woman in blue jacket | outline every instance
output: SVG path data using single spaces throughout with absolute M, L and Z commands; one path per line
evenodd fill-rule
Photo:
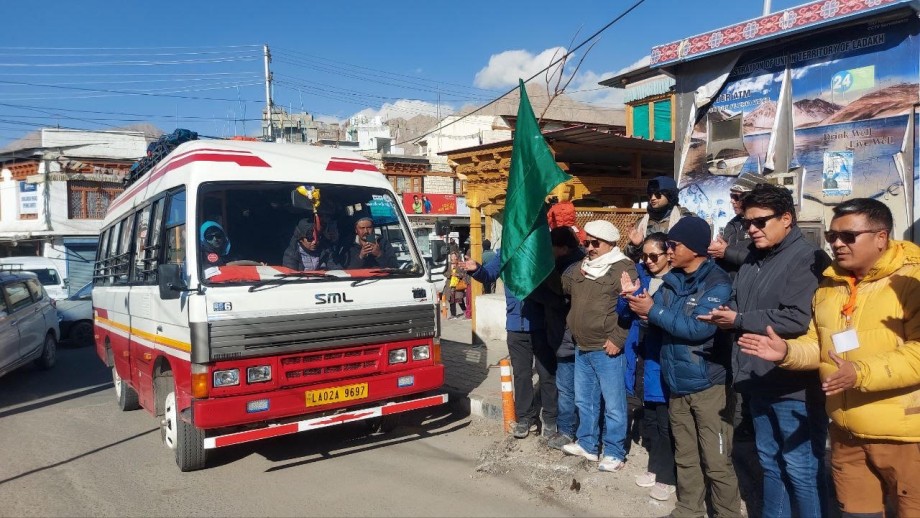
M 631 311 L 622 296 L 618 301 L 617 310 L 621 316 L 632 319 L 625 350 L 627 355 L 626 387 L 628 392 L 634 391 L 636 364 L 640 357 L 644 362 L 643 383 L 643 434 L 650 439 L 647 473 L 636 476 L 636 484 L 642 487 L 651 487 L 650 496 L 658 500 L 667 500 L 675 491 L 676 479 L 673 444 L 670 430 L 667 401 L 667 389 L 662 380 L 659 360 L 661 343 L 659 334 L 649 327 Z M 640 261 L 637 265 L 640 286 L 623 285 L 631 294 L 646 291 L 651 295 L 661 286 L 663 276 L 670 270 L 666 250 L 667 235 L 661 232 L 650 234 L 642 244 Z

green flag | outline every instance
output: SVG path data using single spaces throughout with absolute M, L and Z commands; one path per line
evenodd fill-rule
M 555 187 L 572 178 L 559 168 L 540 130 L 525 90 L 524 83 L 520 80 L 520 101 L 515 130 L 504 213 L 501 251 L 502 279 L 506 287 L 519 299 L 524 299 L 548 276 L 554 267 L 554 262 L 544 200 Z

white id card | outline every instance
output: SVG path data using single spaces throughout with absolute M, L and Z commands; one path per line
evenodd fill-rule
M 210 279 L 210 278 L 220 274 L 221 272 L 220 268 L 215 266 L 216 267 L 210 267 L 204 270 L 204 275 L 205 279 Z
M 832 334 L 832 339 L 836 353 L 841 354 L 859 348 L 858 336 L 855 330 L 851 328 L 843 331 Z

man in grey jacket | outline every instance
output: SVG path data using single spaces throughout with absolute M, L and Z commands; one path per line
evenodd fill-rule
M 732 354 L 734 386 L 749 402 L 754 426 L 756 447 L 764 475 L 764 516 L 784 516 L 819 517 L 825 515 L 824 455 L 827 423 L 818 376 L 812 371 L 790 371 L 779 368 L 771 362 L 741 352 L 735 347 Z M 786 188 L 770 185 L 758 185 L 742 200 L 743 226 L 750 234 L 752 241 L 751 250 L 736 277 L 731 302 L 700 318 L 729 331 L 765 334 L 768 325 L 783 338 L 794 338 L 806 333 L 810 321 L 812 300 L 823 271 L 830 263 L 830 258 L 806 239 L 797 226 L 793 197 Z

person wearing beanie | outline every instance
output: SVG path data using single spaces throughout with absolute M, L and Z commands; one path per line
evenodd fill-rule
M 626 318 L 620 318 L 616 310 L 621 279 L 627 275 L 632 281 L 638 278 L 635 263 L 623 254 L 617 246 L 620 236 L 619 230 L 609 221 L 595 220 L 584 225 L 585 238 L 583 244 L 587 254 L 585 259 L 570 266 L 562 276 L 563 293 L 570 297 L 571 307 L 567 317 L 567 324 L 575 343 L 575 402 L 579 419 L 575 435 L 575 441 L 562 447 L 563 452 L 597 462 L 599 471 L 618 472 L 624 467 L 626 459 L 627 411 L 625 376 L 626 372 L 626 356 L 624 352 L 630 325 Z M 604 432 L 602 438 L 598 417 L 602 413 L 604 421 Z
M 667 233 L 670 228 L 680 219 L 691 214 L 687 209 L 679 205 L 679 191 L 675 179 L 669 176 L 659 176 L 650 180 L 647 185 L 648 203 L 647 214 L 643 216 L 635 226 L 631 228 L 628 235 L 629 239 L 625 252 L 634 262 L 638 262 L 642 244 L 645 238 L 650 234 L 657 232 Z
M 766 184 L 767 180 L 760 175 L 749 173 L 743 173 L 732 183 L 729 194 L 730 203 L 735 215 L 726 225 L 723 230 L 709 246 L 708 252 L 711 257 L 717 260 L 717 264 L 730 274 L 733 278 L 748 254 L 751 240 L 746 228 L 742 228 L 741 221 L 743 217 L 741 206 L 742 199 L 758 185 Z
M 732 369 L 734 389 L 744 397 L 752 416 L 755 444 L 763 471 L 764 516 L 783 516 L 818 517 L 827 515 L 824 458 L 827 424 L 819 378 L 812 371 L 788 371 L 767 360 L 741 353 L 739 348 L 732 346 Z M 712 311 L 708 319 L 731 334 L 747 333 L 766 334 L 768 326 L 782 338 L 796 338 L 806 333 L 811 319 L 813 298 L 824 270 L 832 263 L 826 253 L 807 240 L 797 226 L 793 196 L 787 188 L 773 185 L 758 185 L 742 200 L 743 224 L 753 239 L 750 252 L 735 279 L 731 303 Z
M 650 298 L 646 293 L 623 295 L 632 311 L 649 322 L 649 332 L 660 335 L 660 364 L 662 376 L 670 392 L 669 415 L 675 446 L 675 460 L 677 468 L 677 502 L 671 517 L 707 516 L 706 493 L 710 494 L 715 516 L 741 516 L 740 497 L 737 479 L 731 461 L 731 450 L 733 429 L 728 409 L 734 409 L 727 386 L 727 361 L 723 360 L 731 351 L 721 351 L 715 337 L 720 331 L 714 323 L 699 319 L 729 302 L 732 291 L 732 279 L 707 254 L 710 232 L 709 224 L 697 217 L 687 217 L 679 220 L 668 232 L 668 256 L 673 269 L 663 277 L 661 286 Z

